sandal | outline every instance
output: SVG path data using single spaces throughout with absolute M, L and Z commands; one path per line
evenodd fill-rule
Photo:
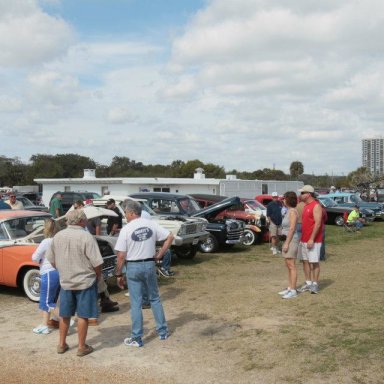
M 77 356 L 82 357 L 87 355 L 93 352 L 95 350 L 92 347 L 86 344 L 84 348 L 78 350 L 77 355 Z
M 63 346 L 58 345 L 57 348 L 57 352 L 58 354 L 62 354 L 66 352 L 69 348 L 70 347 L 66 344 Z

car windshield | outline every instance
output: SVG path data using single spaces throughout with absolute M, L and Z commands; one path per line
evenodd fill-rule
M 85 200 L 91 199 L 97 199 L 102 197 L 97 193 L 91 192 L 85 192 L 87 193 L 82 193 L 84 201 Z
M 33 207 L 34 205 L 28 198 L 24 197 L 17 197 L 17 200 L 21 201 L 24 207 L 25 208 L 29 207 Z
M 23 238 L 33 232 L 38 228 L 44 226 L 45 221 L 49 216 L 46 215 L 44 216 L 22 217 L 10 219 L 5 221 L 0 225 L 1 229 L 0 234 L 4 235 L 4 239 L 9 239 L 14 240 Z
M 182 198 L 178 200 L 181 208 L 184 213 L 184 214 L 191 215 L 201 210 L 200 206 L 199 205 L 195 200 L 188 198 Z
M 248 200 L 244 202 L 249 208 L 256 211 L 261 210 L 266 210 L 266 207 L 261 203 L 255 200 Z
M 156 213 L 156 212 L 151 209 L 147 203 L 148 202 L 140 201 L 140 203 L 142 206 L 142 210 L 144 210 L 150 214 L 152 216 L 158 215 Z
M 338 205 L 335 201 L 330 198 L 325 198 L 321 197 L 320 199 L 319 197 L 319 201 L 324 205 L 324 207 L 328 208 L 330 207 L 334 207 Z

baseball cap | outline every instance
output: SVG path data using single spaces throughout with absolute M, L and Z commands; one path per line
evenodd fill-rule
M 303 188 L 302 188 L 297 191 L 302 192 L 314 193 L 315 192 L 314 188 L 310 185 L 304 185 Z
M 278 193 L 276 192 L 272 192 L 271 196 L 272 194 L 272 197 L 278 197 Z

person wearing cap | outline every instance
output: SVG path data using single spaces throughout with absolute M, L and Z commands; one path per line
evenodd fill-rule
M 301 292 L 309 291 L 313 294 L 317 294 L 319 291 L 318 283 L 320 274 L 320 253 L 323 237 L 323 216 L 322 209 L 319 202 L 315 198 L 315 189 L 310 185 L 305 185 L 303 188 L 299 189 L 301 199 L 305 204 L 302 215 L 302 232 L 298 250 L 298 258 L 302 261 L 305 278 L 305 283 L 297 290 Z
M 111 197 L 106 203 L 106 208 L 111 210 L 115 212 L 118 216 L 116 217 L 111 217 L 113 216 L 108 217 L 107 224 L 107 234 L 112 236 L 117 235 L 122 227 L 122 215 L 119 210 L 116 206 L 115 200 Z
M 352 208 L 354 209 L 349 213 L 347 221 L 349 225 L 353 225 L 359 230 L 363 227 L 364 223 L 364 219 L 360 217 L 359 206 L 360 205 L 356 205 Z
M 278 237 L 281 233 L 282 213 L 282 206 L 278 199 L 278 192 L 272 192 L 272 200 L 267 206 L 267 216 L 269 223 L 269 232 L 272 246 L 271 248 L 273 255 L 281 252 L 278 250 L 278 241 L 279 243 Z

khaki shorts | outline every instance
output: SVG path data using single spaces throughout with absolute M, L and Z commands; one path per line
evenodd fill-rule
M 269 229 L 270 237 L 275 237 L 281 235 L 281 226 L 278 226 L 272 222 L 270 222 Z
M 282 250 L 282 256 L 285 258 L 291 258 L 296 259 L 298 254 L 299 241 L 296 239 L 292 239 L 289 245 L 288 251 L 287 252 L 283 252 Z
M 302 260 L 307 261 L 310 263 L 318 263 L 320 259 L 320 255 L 321 243 L 314 243 L 314 244 L 313 248 L 309 249 L 307 247 L 307 243 L 300 242 L 299 244 L 298 251 L 298 259 L 304 261 Z

